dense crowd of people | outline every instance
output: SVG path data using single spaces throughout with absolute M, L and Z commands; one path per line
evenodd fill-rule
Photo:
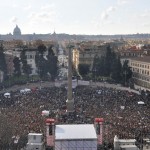
M 136 138 L 140 140 L 141 133 L 143 137 L 148 137 L 150 130 L 150 96 L 147 94 L 138 94 L 131 92 L 118 90 L 116 89 L 97 86 L 93 87 L 87 86 L 77 86 L 73 91 L 73 95 L 75 107 L 75 115 L 72 119 L 72 123 L 94 123 L 94 119 L 99 117 L 104 118 L 103 133 L 104 141 L 109 143 L 113 143 L 114 136 L 116 135 L 120 138 L 124 138 L 127 139 L 132 138 Z M 12 92 L 10 98 L 4 97 L 4 93 L 0 95 L 0 147 L 6 146 L 5 147 L 12 145 L 12 147 L 19 144 L 19 147 L 24 147 L 27 142 L 27 135 L 29 132 L 44 133 L 45 135 L 45 117 L 40 114 L 44 110 L 49 110 L 50 112 L 49 118 L 50 117 L 54 118 L 57 117 L 57 123 L 68 123 L 67 115 L 65 113 L 66 107 L 67 93 L 67 89 L 64 87 L 49 87 L 51 88 L 33 89 L 32 92 L 24 94 L 18 91 Z M 139 100 L 140 101 L 144 102 L 143 106 L 138 104 Z

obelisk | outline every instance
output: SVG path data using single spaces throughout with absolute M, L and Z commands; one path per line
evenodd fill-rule
M 74 46 L 70 45 L 68 47 L 68 90 L 66 103 L 67 107 L 67 113 L 72 112 L 74 112 L 74 100 L 72 96 L 72 49 L 73 47 Z

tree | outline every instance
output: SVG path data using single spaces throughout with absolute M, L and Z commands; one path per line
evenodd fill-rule
M 79 64 L 78 67 L 80 75 L 84 77 L 85 76 L 89 73 L 90 69 L 89 70 L 90 66 L 87 64 Z
M 129 81 L 132 77 L 132 72 L 131 67 L 128 66 L 128 60 L 125 60 L 122 67 L 122 73 L 124 84 L 127 85 L 125 84 L 130 82 Z
M 111 70 L 112 59 L 113 57 L 112 58 L 113 54 L 112 50 L 110 46 L 108 46 L 107 49 L 105 59 L 105 61 L 104 65 L 105 69 L 104 72 L 105 70 L 104 75 L 106 76 L 110 76 Z
M 38 46 L 38 51 L 42 56 L 44 53 L 47 49 L 45 45 L 43 44 L 42 44 Z
M 14 57 L 13 61 L 14 65 L 14 75 L 16 76 L 20 76 L 21 74 L 21 68 L 20 61 L 18 57 Z
M 112 60 L 111 73 L 111 77 L 115 82 L 120 83 L 121 83 L 122 79 L 122 67 L 119 56 L 118 58 L 116 58 Z
M 7 73 L 7 66 L 5 58 L 4 50 L 2 44 L 0 46 L 0 70 L 3 71 L 4 75 L 4 79 L 6 79 Z
M 55 55 L 52 48 L 54 47 L 50 46 L 48 50 L 47 60 L 47 64 L 48 72 L 50 73 L 52 81 L 53 80 L 54 80 L 58 73 L 58 59 Z
M 44 57 L 44 53 L 46 50 L 46 46 L 42 44 L 43 45 L 40 45 L 39 44 L 38 49 L 35 56 L 35 62 L 37 67 L 38 73 L 40 77 L 40 78 L 44 78 L 47 74 L 48 71 L 47 66 L 47 61 Z
M 93 64 L 93 68 L 92 68 L 94 76 L 100 76 L 111 77 L 111 80 L 112 78 L 115 82 L 119 82 L 118 83 L 122 81 L 122 66 L 120 60 L 120 59 L 115 53 L 110 46 L 108 46 L 106 51 L 106 55 L 99 58 L 100 57 L 95 56 Z
M 32 72 L 32 67 L 31 69 L 30 65 L 27 64 L 27 58 L 25 54 L 26 50 L 24 48 L 23 51 L 22 51 L 20 56 L 22 64 L 22 70 L 25 75 L 29 77 L 29 76 Z
M 100 57 L 95 56 L 94 58 L 92 70 L 94 70 L 92 71 L 96 70 L 96 72 L 93 72 L 95 77 L 95 75 L 98 76 L 104 76 L 105 68 L 104 63 L 105 65 L 105 57 L 103 56 L 99 58 Z

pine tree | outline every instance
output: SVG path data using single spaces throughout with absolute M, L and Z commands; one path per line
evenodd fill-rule
M 108 46 L 107 49 L 105 58 L 104 67 L 105 68 L 104 72 L 105 70 L 104 75 L 108 77 L 109 77 L 111 73 L 111 69 L 112 61 L 113 60 L 115 56 L 114 57 L 114 52 L 112 52 L 112 50 L 110 46 Z
M 47 61 L 44 57 L 44 52 L 46 51 L 46 47 L 43 43 L 42 45 L 39 45 L 35 56 L 35 61 L 38 72 L 39 75 L 41 79 L 45 78 L 47 75 L 48 70 L 47 67 Z
M 118 58 L 114 57 L 115 59 L 112 60 L 111 73 L 111 77 L 115 82 L 120 83 L 121 83 L 122 79 L 122 73 L 121 75 L 122 71 L 122 67 L 119 56 Z
M 1 43 L 0 50 L 0 70 L 3 71 L 4 75 L 4 79 L 6 79 L 7 75 L 7 66 L 4 52 L 3 46 Z
M 87 64 L 79 64 L 78 67 L 80 75 L 84 77 L 89 73 L 89 68 L 91 67 Z
M 21 68 L 20 61 L 18 57 L 14 57 L 13 61 L 14 65 L 14 75 L 16 76 L 20 76 L 21 74 Z
M 55 55 L 52 48 L 54 47 L 50 46 L 48 50 L 47 61 L 47 68 L 49 73 L 50 73 L 52 81 L 53 80 L 54 80 L 58 74 L 58 59 Z
M 133 78 L 132 77 L 132 71 L 130 67 L 128 66 L 128 62 L 129 61 L 125 60 L 123 65 L 122 68 L 122 73 L 123 79 L 125 86 L 128 82 L 129 84 L 129 79 Z

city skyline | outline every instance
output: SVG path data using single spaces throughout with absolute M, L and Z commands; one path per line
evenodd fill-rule
M 140 0 L 95 0 L 94 2 L 90 0 L 89 1 L 85 0 L 79 1 L 80 0 L 73 1 L 65 0 L 65 2 L 61 0 L 42 0 L 44 1 L 36 0 L 26 0 L 25 4 L 23 0 L 4 0 L 0 7 L 1 17 L 0 34 L 4 34 L 13 33 L 13 29 L 15 28 L 16 24 L 21 28 L 22 34 L 28 34 L 39 33 L 44 34 L 56 32 L 57 33 L 76 34 L 97 35 L 104 34 L 102 35 L 123 34 L 150 33 L 149 27 L 150 25 L 150 9 L 148 8 L 150 1 L 146 0 L 143 2 Z

